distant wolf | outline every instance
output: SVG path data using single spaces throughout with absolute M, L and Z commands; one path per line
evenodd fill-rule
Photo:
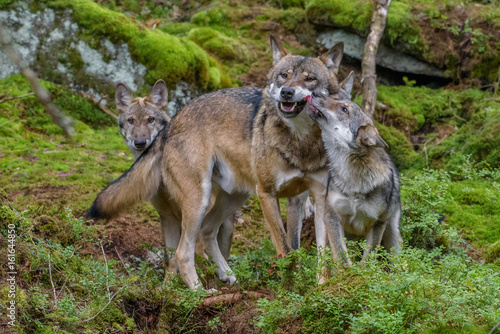
M 399 228 L 401 210 L 399 173 L 384 148 L 388 146 L 380 136 L 373 122 L 356 103 L 348 100 L 335 100 L 321 94 L 314 94 L 308 98 L 308 113 L 321 127 L 323 140 L 329 157 L 330 173 L 328 182 L 327 209 L 325 220 L 332 228 L 328 234 L 335 256 L 347 264 L 351 263 L 347 256 L 347 250 L 344 240 L 344 232 L 349 236 L 366 236 L 367 247 L 364 252 L 362 262 L 366 261 L 370 252 L 374 251 L 381 242 L 387 250 L 399 251 L 403 242 Z
M 170 118 L 164 111 L 168 101 L 168 90 L 164 81 L 160 79 L 156 82 L 148 97 L 135 97 L 124 83 L 118 83 L 115 91 L 115 102 L 120 115 L 118 119 L 119 130 L 133 155 L 135 160 L 149 147 L 159 133 L 169 122 Z M 181 224 L 180 213 L 168 195 L 163 187 L 159 187 L 157 192 L 150 200 L 160 216 L 161 225 L 167 251 L 167 254 L 177 247 L 180 237 Z M 232 241 L 233 227 L 233 220 L 228 218 L 220 227 L 218 235 L 218 243 L 225 258 L 228 258 Z M 174 259 L 169 259 L 169 272 L 177 272 L 177 266 Z M 201 256 L 205 256 L 202 246 L 198 242 L 197 253 Z
M 316 209 L 315 221 L 318 247 L 324 247 L 326 242 L 325 227 L 323 221 L 328 172 L 327 159 L 319 126 L 302 111 L 306 105 L 305 97 L 315 91 L 338 98 L 339 84 L 336 77 L 343 52 L 343 44 L 339 43 L 318 58 L 292 55 L 271 36 L 271 47 L 273 55 L 273 65 L 268 74 L 268 85 L 264 90 L 253 87 L 245 87 L 221 90 L 194 99 L 178 112 L 159 134 L 154 142 L 127 172 L 101 192 L 88 212 L 89 217 L 106 218 L 117 214 L 138 201 L 150 199 L 162 187 L 178 206 L 182 215 L 182 231 L 176 255 L 180 273 L 185 282 L 190 288 L 195 289 L 202 286 L 194 266 L 195 244 L 198 234 L 204 244 L 204 249 L 217 265 L 217 273 L 220 279 L 233 284 L 236 279 L 218 247 L 216 237 L 218 229 L 222 222 L 231 215 L 257 190 L 265 218 L 278 254 L 286 255 L 290 249 L 284 229 L 278 203 L 278 197 L 293 197 L 309 190 L 315 199 Z

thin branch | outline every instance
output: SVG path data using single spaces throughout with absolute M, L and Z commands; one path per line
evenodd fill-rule
M 116 246 L 114 247 L 116 254 L 117 252 L 118 257 L 126 271 L 127 275 L 129 275 L 128 269 L 125 264 L 118 251 L 116 247 Z
M 50 281 L 53 289 L 53 293 L 55 305 L 57 308 L 57 296 L 55 288 L 52 277 L 51 269 L 51 265 L 50 254 L 48 254 L 49 264 L 49 269 Z
M 88 94 L 82 91 L 81 90 L 80 95 L 87 99 L 91 101 L 95 104 L 103 111 L 107 114 L 111 116 L 115 119 L 117 120 L 118 118 L 119 117 L 104 105 L 101 102 L 103 98 L 102 98 L 99 100 L 96 99 L 95 96 Z
M 61 127 L 65 135 L 69 137 L 74 134 L 74 130 L 73 126 L 74 120 L 59 110 L 59 109 L 52 101 L 48 92 L 40 84 L 35 73 L 28 66 L 27 62 L 23 60 L 21 56 L 15 48 L 14 48 L 12 39 L 9 33 L 3 26 L 2 22 L 0 22 L 0 45 L 12 62 L 16 64 L 23 75 L 27 78 L 30 83 L 34 93 L 45 108 L 46 112 L 51 116 L 54 123 Z
M 24 97 L 29 96 L 35 95 L 33 94 L 35 93 L 31 93 L 20 95 L 9 97 L 10 92 L 4 96 L 0 99 L 0 104 L 5 102 L 8 101 Z
M 494 326 L 489 332 L 488 334 L 493 334 L 496 329 L 500 326 L 500 322 Z
M 103 248 L 102 242 L 100 240 L 100 244 L 103 255 L 105 261 L 106 269 L 106 285 L 108 293 L 108 297 L 110 301 L 111 299 L 111 295 L 109 287 L 108 275 L 109 275 L 108 269 L 108 265 L 107 260 L 104 249 Z
M 126 287 L 126 285 L 121 288 L 115 293 L 113 294 L 107 304 L 98 312 L 92 317 L 88 319 L 81 321 L 78 322 L 80 323 L 84 323 L 92 320 L 98 316 L 99 314 L 103 312 L 112 301 L 114 298 L 122 289 Z

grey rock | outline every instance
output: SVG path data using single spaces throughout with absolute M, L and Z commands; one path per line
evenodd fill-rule
M 418 74 L 444 78 L 445 76 L 444 71 L 433 65 L 424 62 L 382 44 L 380 44 L 378 49 L 376 61 L 377 65 L 396 71 L 400 72 Z M 319 34 L 317 41 L 328 49 L 338 42 L 344 42 L 344 52 L 349 56 L 356 59 L 361 60 L 363 55 L 363 48 L 367 40 L 355 34 L 338 29 L 325 32 Z

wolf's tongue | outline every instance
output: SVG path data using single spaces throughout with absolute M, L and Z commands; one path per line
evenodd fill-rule
M 305 100 L 310 104 L 312 103 L 312 99 L 311 95 L 307 95 L 304 99 Z
M 294 107 L 295 103 L 288 103 L 284 102 L 286 103 L 282 103 L 282 109 L 286 111 L 292 111 Z

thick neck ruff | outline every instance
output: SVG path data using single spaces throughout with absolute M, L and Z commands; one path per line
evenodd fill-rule
M 345 195 L 366 195 L 385 182 L 389 181 L 391 174 L 391 170 L 387 155 L 381 148 L 369 147 L 357 147 L 353 149 L 331 145 L 326 145 L 325 144 L 330 162 L 330 168 L 332 176 L 331 182 Z

